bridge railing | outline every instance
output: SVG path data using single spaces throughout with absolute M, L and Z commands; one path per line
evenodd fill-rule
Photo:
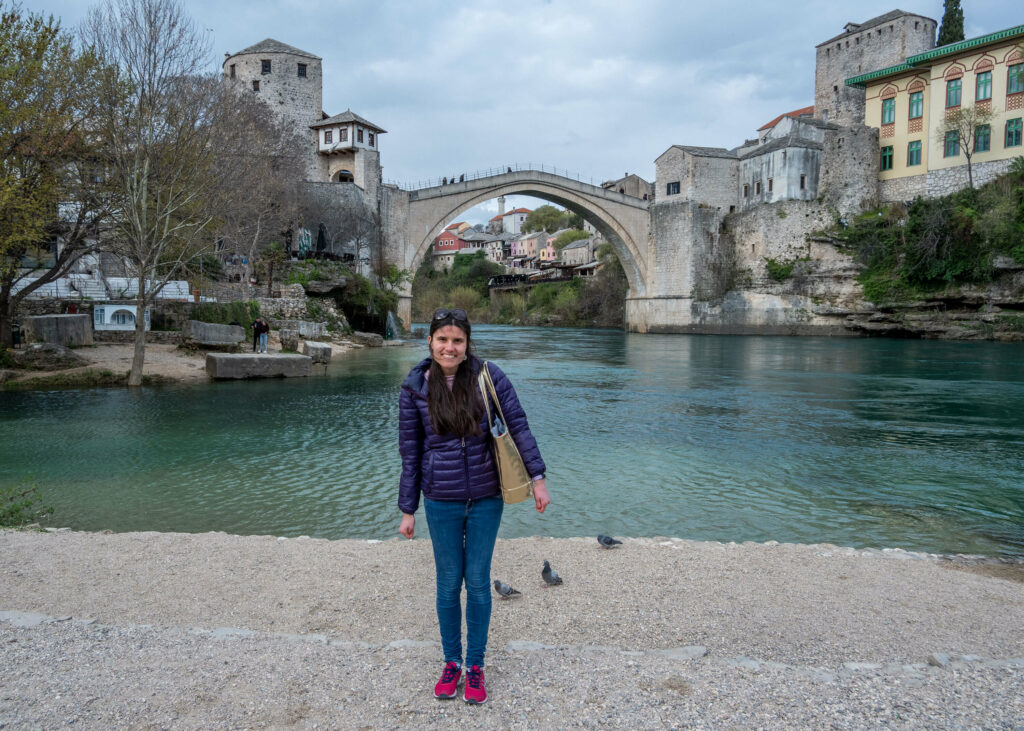
M 591 176 L 587 176 L 562 168 L 529 162 L 525 164 L 519 163 L 474 171 L 470 173 L 458 173 L 451 177 L 444 176 L 417 181 L 415 183 L 403 182 L 390 179 L 383 181 L 387 185 L 393 185 L 405 191 L 412 191 L 472 180 L 520 171 L 545 172 L 600 187 L 602 181 L 597 181 Z

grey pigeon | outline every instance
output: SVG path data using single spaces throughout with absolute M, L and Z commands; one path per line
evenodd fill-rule
M 548 560 L 545 559 L 542 572 L 542 577 L 546 585 L 551 586 L 561 585 L 563 582 L 562 578 L 552 569 Z
M 495 591 L 499 594 L 502 599 L 508 599 L 521 596 L 521 592 L 506 584 L 496 579 L 493 584 Z
M 598 543 L 604 548 L 611 548 L 617 545 L 622 545 L 622 541 L 616 539 L 605 535 L 598 535 L 597 538 Z

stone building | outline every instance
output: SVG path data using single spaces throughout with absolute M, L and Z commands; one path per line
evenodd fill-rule
M 623 177 L 617 180 L 606 181 L 601 184 L 603 188 L 607 189 L 614 190 L 620 193 L 645 200 L 652 198 L 654 194 L 653 184 L 635 174 L 626 173 Z
M 322 58 L 274 39 L 269 38 L 233 54 L 227 54 L 222 65 L 224 78 L 240 87 L 257 95 L 308 141 L 304 154 L 308 181 L 353 183 L 361 189 L 374 208 L 381 182 L 380 136 L 387 131 L 350 111 L 330 117 L 323 111 L 322 94 Z
M 674 145 L 655 160 L 658 203 L 685 200 L 727 212 L 734 210 L 737 203 L 737 169 L 738 157 L 736 153 L 727 149 L 678 145 Z
M 968 185 L 967 165 L 962 142 L 971 149 L 971 173 L 976 186 L 1006 171 L 1012 159 L 1024 153 L 1022 142 L 1022 120 L 1024 116 L 1024 25 L 1017 26 L 906 57 L 897 63 L 846 79 L 846 85 L 867 95 L 862 123 L 878 130 L 879 139 L 876 157 L 880 199 L 891 201 L 908 200 L 918 196 L 933 197 L 948 194 Z M 946 128 L 945 120 L 958 113 L 978 115 L 964 131 Z
M 222 67 L 225 79 L 255 94 L 269 105 L 279 117 L 291 125 L 297 133 L 303 133 L 322 119 L 322 58 L 271 38 L 267 39 L 233 54 L 226 54 Z M 315 136 L 310 131 L 304 154 L 308 180 L 318 182 L 327 180 L 324 161 L 318 153 Z
M 904 57 L 925 52 L 935 47 L 937 24 L 933 19 L 899 10 L 894 10 L 862 23 L 848 23 L 840 34 L 816 46 L 816 64 L 814 110 L 818 118 L 842 125 L 861 124 L 864 118 L 864 93 L 862 89 L 845 85 L 845 79 L 879 69 L 889 67 L 902 61 Z

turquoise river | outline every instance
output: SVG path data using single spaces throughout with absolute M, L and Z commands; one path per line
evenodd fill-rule
M 939 552 L 1024 555 L 1024 345 L 894 340 L 634 335 L 621 332 L 481 326 L 474 330 L 477 353 L 498 363 L 514 381 L 546 460 L 553 505 L 543 517 L 526 504 L 507 507 L 501 536 L 675 536 L 697 540 L 793 542 L 900 548 Z M 87 530 L 200 532 L 384 539 L 397 535 L 396 485 L 400 468 L 396 435 L 398 387 L 411 366 L 427 353 L 424 340 L 407 346 L 357 351 L 332 363 L 326 377 L 152 388 L 0 392 L 0 486 L 32 482 L 55 511 L 48 524 Z

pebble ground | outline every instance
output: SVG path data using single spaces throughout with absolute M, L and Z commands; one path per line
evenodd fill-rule
M 433 566 L 428 541 L 339 541 L 203 534 L 2 531 L 0 540 L 0 728 L 352 728 L 819 728 L 1024 729 L 1024 585 L 1018 565 L 901 552 L 798 545 L 701 543 L 675 539 L 626 539 L 622 547 L 606 551 L 589 539 L 524 538 L 498 541 L 492 574 L 522 591 L 522 599 L 495 600 L 486 670 L 489 701 L 480 707 L 434 699 L 430 691 L 442 666 L 433 605 Z M 566 581 L 562 587 L 543 589 L 539 569 L 547 558 Z

